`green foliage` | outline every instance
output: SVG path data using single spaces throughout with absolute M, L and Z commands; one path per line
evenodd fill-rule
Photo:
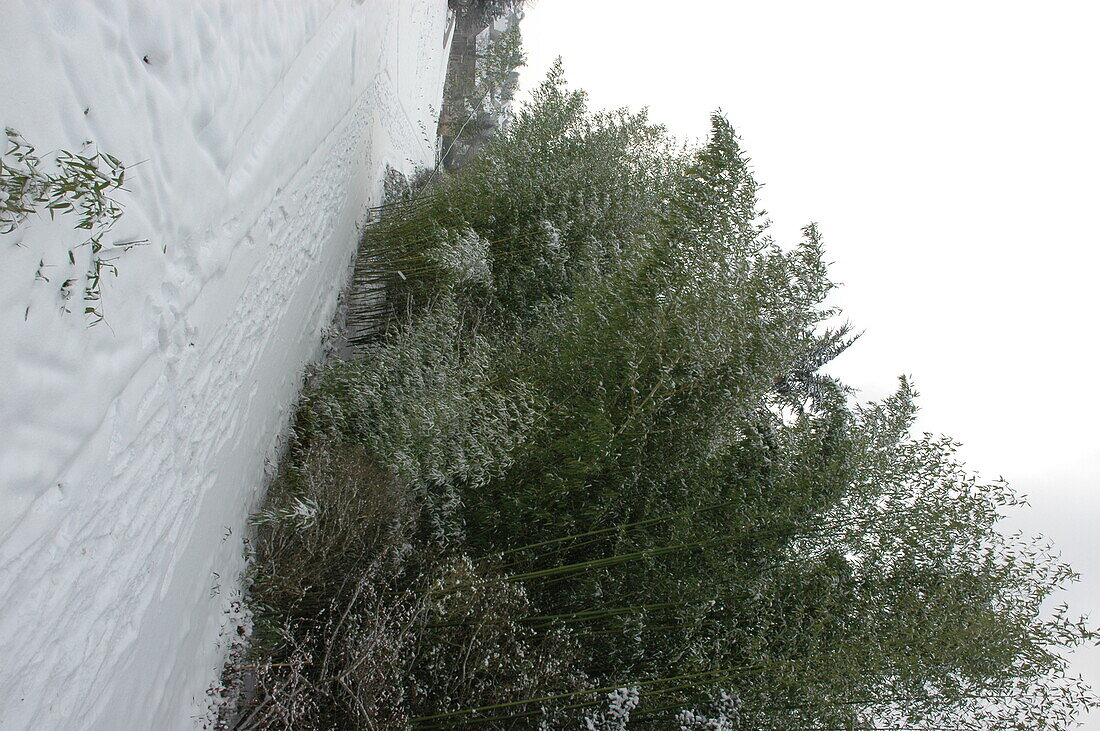
M 453 537 L 462 533 L 457 513 L 461 490 L 476 491 L 510 464 L 511 454 L 525 438 L 534 417 L 528 389 L 495 369 L 488 341 L 450 304 L 440 301 L 413 323 L 395 329 L 357 362 L 334 362 L 320 372 L 301 400 L 297 427 L 300 438 L 312 442 L 343 441 L 361 448 L 421 497 L 440 537 Z
M 1097 698 L 1067 673 L 1063 650 L 1098 639 L 1096 633 L 1064 608 L 1045 613 L 1046 601 L 1075 576 L 1042 547 L 998 534 L 996 521 L 1019 502 L 1003 483 L 982 484 L 956 461 L 950 439 L 911 435 L 916 396 L 906 381 L 884 402 L 852 407 L 848 388 L 820 370 L 855 340 L 826 301 L 831 290 L 819 231 L 811 224 L 795 244 L 781 247 L 767 236 L 748 159 L 727 120 L 715 113 L 708 143 L 684 152 L 642 114 L 588 112 L 584 95 L 566 88 L 559 63 L 528 106 L 470 168 L 390 207 L 366 235 L 367 271 L 386 296 L 361 360 L 324 368 L 301 399 L 295 455 L 327 444 L 355 450 L 414 498 L 426 516 L 411 541 L 435 568 L 399 586 L 416 597 L 418 640 L 405 648 L 402 718 L 423 728 L 578 724 L 620 728 L 627 712 L 631 727 L 761 729 L 846 728 L 1064 729 Z M 261 513 L 259 522 L 309 536 L 322 522 L 321 496 L 300 489 Z M 308 548 L 309 555 L 332 554 L 333 566 L 369 560 L 353 550 Z
M 486 554 L 595 530 L 642 524 L 638 530 L 613 530 L 600 537 L 556 544 L 554 552 L 522 551 L 513 566 L 549 615 L 585 610 L 602 596 L 615 597 L 626 606 L 664 608 L 645 620 L 630 612 L 587 622 L 595 631 L 592 673 L 601 678 L 626 670 L 624 680 L 656 673 L 676 662 L 682 668 L 701 625 L 700 606 L 729 600 L 728 577 L 746 574 L 788 538 L 779 527 L 797 523 L 805 514 L 826 509 L 842 490 L 846 476 L 839 452 L 845 422 L 837 399 L 789 426 L 776 410 L 778 383 L 786 383 L 817 343 L 812 330 L 827 313 L 820 305 L 830 286 L 820 265 L 820 243 L 812 228 L 803 243 L 787 252 L 769 243 L 755 227 L 741 226 L 736 237 L 715 235 L 714 215 L 689 182 L 699 176 L 739 181 L 733 195 L 745 216 L 755 217 L 754 184 L 725 121 L 716 116 L 714 138 L 682 169 L 678 189 L 690 191 L 658 208 L 646 235 L 608 254 L 558 310 L 525 332 L 513 366 L 536 390 L 541 402 L 552 404 L 504 477 L 465 497 L 471 538 Z M 700 664 L 724 660 L 708 655 Z M 726 209 L 728 197 L 714 204 Z
M 756 663 L 758 670 L 728 687 L 744 723 L 730 728 L 804 728 L 808 722 L 863 729 L 875 724 L 905 728 L 1067 728 L 1079 708 L 1096 703 L 1092 695 L 1067 676 L 1060 649 L 1096 640 L 1096 634 L 1061 610 L 1040 621 L 1043 602 L 1073 577 L 1071 571 L 1038 547 L 1000 536 L 994 527 L 998 517 L 1017 502 L 1003 483 L 981 484 L 951 459 L 955 445 L 948 440 L 907 435 L 914 413 L 913 394 L 905 382 L 894 397 L 859 409 L 849 427 L 851 479 L 841 500 L 802 523 L 768 569 L 757 574 L 733 613 L 724 616 L 725 635 L 716 632 L 713 640 L 735 647 L 742 665 Z
M 532 326 L 569 296 L 575 283 L 590 269 L 615 259 L 623 248 L 648 234 L 657 224 L 668 184 L 681 161 L 663 128 L 650 123 L 644 113 L 588 113 L 584 93 L 568 90 L 559 63 L 513 122 L 486 144 L 480 157 L 458 177 L 443 180 L 408 204 L 392 207 L 379 224 L 366 231 L 362 247 L 375 280 L 384 284 L 390 300 L 386 315 L 401 317 L 439 295 L 441 288 L 452 289 L 467 306 L 488 311 L 486 327 L 514 329 Z M 453 277 L 438 263 L 451 260 L 445 250 L 472 231 L 479 237 L 479 247 L 487 246 L 491 277 L 479 276 L 475 281 Z

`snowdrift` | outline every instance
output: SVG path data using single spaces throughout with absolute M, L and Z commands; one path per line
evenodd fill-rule
M 117 256 L 118 275 L 102 282 L 102 323 L 90 328 L 79 301 L 65 300 L 58 279 L 88 263 L 89 250 L 70 218 L 31 217 L 12 234 L 0 236 L 0 372 L 6 382 L 0 400 L 0 728 L 194 729 L 223 656 L 218 637 L 239 575 L 246 522 L 289 416 L 304 366 L 316 356 L 368 206 L 377 203 L 384 164 L 407 170 L 433 161 L 448 32 L 445 0 L 312 0 L 308 2 L 19 2 L 5 3 L 0 20 L 0 124 L 15 128 L 43 154 L 60 149 L 106 151 L 127 165 L 124 213 L 106 239 L 149 242 Z

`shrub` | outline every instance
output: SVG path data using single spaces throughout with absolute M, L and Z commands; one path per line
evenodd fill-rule
M 222 714 L 225 727 L 269 729 L 392 728 L 406 723 L 408 715 L 403 689 L 416 639 L 417 616 L 425 610 L 417 585 L 428 580 L 421 575 L 427 558 L 412 551 L 418 512 L 411 498 L 359 448 L 313 444 L 286 466 L 271 487 L 266 506 L 255 518 L 258 529 L 249 575 L 249 602 L 254 615 L 253 647 L 244 670 L 238 667 L 239 681 L 253 687 L 234 714 Z
M 306 441 L 341 441 L 361 447 L 382 467 L 419 496 L 440 539 L 460 535 L 459 490 L 476 490 L 507 468 L 514 450 L 523 442 L 534 417 L 533 402 L 525 386 L 497 368 L 489 342 L 477 333 L 475 324 L 465 320 L 456 307 L 444 301 L 410 324 L 397 327 L 359 362 L 334 362 L 320 371 L 301 400 L 297 431 Z
M 558 727 L 577 716 L 562 707 L 567 703 L 547 701 L 532 703 L 524 702 L 545 696 L 583 692 L 589 680 L 577 669 L 581 648 L 569 633 L 536 631 L 522 621 L 531 613 L 524 588 L 487 568 L 478 566 L 466 555 L 455 555 L 445 562 L 428 594 L 427 618 L 413 672 L 415 706 L 419 709 L 417 727 L 461 725 L 515 726 L 516 719 L 526 718 L 532 728 L 537 720 Z

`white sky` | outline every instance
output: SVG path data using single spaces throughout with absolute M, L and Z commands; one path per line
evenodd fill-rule
M 1100 3 L 1056 0 L 1041 3 L 926 0 L 920 3 L 702 0 L 537 0 L 521 26 L 529 58 L 522 82 L 527 89 L 542 78 L 555 55 L 562 55 L 570 84 L 588 90 L 594 107 L 649 106 L 652 117 L 683 138 L 703 138 L 711 110 L 721 107 L 738 130 L 752 160 L 777 240 L 792 241 L 803 224 L 816 220 L 822 227 L 834 279 L 845 284 L 835 300 L 864 336 L 833 369 L 870 399 L 889 393 L 900 374 L 911 374 L 922 398 L 921 430 L 949 434 L 964 443 L 962 455 L 981 475 L 1006 477 L 1035 507 L 1017 520 L 1021 529 L 1048 535 L 1084 578 L 1066 598 L 1100 623 L 1100 501 L 1096 489 L 1100 480 L 1100 389 L 1090 375 L 1098 365 L 1096 284 L 1100 262 L 1100 228 L 1094 218 L 1100 196 Z M 1078 652 L 1076 666 L 1100 688 L 1100 651 Z M 1085 727 L 1100 730 L 1100 712 Z

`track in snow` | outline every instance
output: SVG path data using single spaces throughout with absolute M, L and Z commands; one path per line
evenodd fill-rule
M 0 406 L 0 728 L 191 728 L 222 660 L 216 637 L 240 570 L 245 522 L 287 419 L 305 364 L 315 356 L 356 242 L 356 229 L 377 193 L 385 163 L 404 170 L 431 162 L 443 71 L 446 22 L 444 0 L 333 0 L 279 4 L 94 2 L 42 3 L 7 3 L 0 38 L 0 123 L 14 127 L 41 149 L 77 149 L 86 138 L 130 165 L 124 217 L 110 234 L 118 240 L 147 237 L 152 243 L 119 259 L 120 277 L 104 285 L 105 324 L 88 330 L 79 314 L 61 315 L 56 289 L 33 278 L 39 261 L 60 262 L 79 237 L 61 222 L 35 221 L 0 241 L 6 264 L 0 272 L 0 366 L 8 380 Z

